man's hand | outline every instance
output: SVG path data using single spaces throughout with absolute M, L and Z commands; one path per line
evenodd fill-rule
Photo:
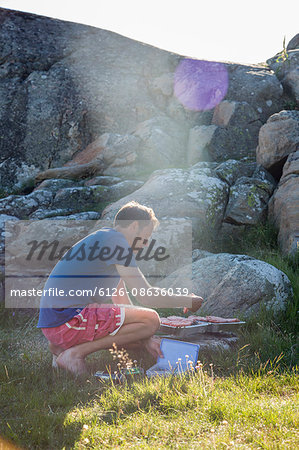
M 158 358 L 160 355 L 160 357 L 164 357 L 164 356 L 160 348 L 161 341 L 160 338 L 156 337 L 152 337 L 150 338 L 145 340 L 144 343 L 146 349 L 153 357 Z
M 183 312 L 185 315 L 188 311 L 195 312 L 202 306 L 203 301 L 204 301 L 202 297 L 198 296 L 196 296 L 193 292 L 192 294 L 192 307 L 190 308 L 185 307 L 183 308 Z

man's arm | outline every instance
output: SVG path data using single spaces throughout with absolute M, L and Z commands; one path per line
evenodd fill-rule
M 185 307 L 194 312 L 201 306 L 202 301 L 201 297 L 195 297 L 190 294 L 185 296 L 183 295 L 170 294 L 164 295 L 161 294 L 162 289 L 158 287 L 154 287 L 150 285 L 138 267 L 128 267 L 116 264 L 116 268 L 120 276 L 124 280 L 130 291 L 134 290 L 134 295 L 136 293 L 136 297 L 139 302 L 145 306 L 162 308 L 167 307 L 173 308 L 178 307 Z
M 112 296 L 112 300 L 114 304 L 126 304 L 130 305 L 134 304 L 131 301 L 129 295 L 128 297 L 126 286 L 123 280 L 121 278 L 118 285 L 116 293 L 113 295 Z

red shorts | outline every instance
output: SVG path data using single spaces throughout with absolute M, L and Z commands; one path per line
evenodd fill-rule
M 42 331 L 46 338 L 52 343 L 66 349 L 82 343 L 95 340 L 103 337 L 109 334 L 111 335 L 115 335 L 122 325 L 125 318 L 125 307 L 121 307 L 117 305 L 105 304 L 95 306 L 95 304 L 90 304 L 66 323 L 56 327 L 48 328 L 42 328 Z

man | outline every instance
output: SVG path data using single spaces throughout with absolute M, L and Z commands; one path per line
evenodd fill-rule
M 134 254 L 148 245 L 148 241 L 153 231 L 159 223 L 152 209 L 133 201 L 123 206 L 115 216 L 113 228 L 104 227 L 79 241 L 64 255 L 51 272 L 44 289 L 49 293 L 42 296 L 40 314 L 38 325 L 49 341 L 49 347 L 52 353 L 57 356 L 56 362 L 58 366 L 78 375 L 86 371 L 85 359 L 87 355 L 99 350 L 111 348 L 113 343 L 118 346 L 142 345 L 154 357 L 163 356 L 160 349 L 160 340 L 153 336 L 160 326 L 159 314 L 153 309 L 134 306 L 127 293 L 127 287 L 131 292 L 132 288 L 138 301 L 145 306 L 166 307 L 184 307 L 193 312 L 200 308 L 203 298 L 193 295 L 161 295 L 161 289 L 150 285 L 138 267 Z M 73 297 L 75 293 L 80 294 L 85 288 L 97 293 L 97 303 L 90 302 L 90 297 Z M 62 298 L 49 298 L 53 288 L 58 288 L 66 293 Z M 87 248 L 91 250 L 87 258 Z M 106 304 L 111 299 L 114 304 Z

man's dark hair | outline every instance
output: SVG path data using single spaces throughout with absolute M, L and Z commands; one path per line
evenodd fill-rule
M 147 225 L 151 222 L 155 230 L 159 224 L 159 222 L 155 215 L 153 209 L 140 204 L 135 201 L 131 201 L 126 204 L 120 208 L 116 215 L 114 219 L 114 226 L 118 225 L 125 228 L 135 221 L 141 221 L 140 227 L 142 228 Z

